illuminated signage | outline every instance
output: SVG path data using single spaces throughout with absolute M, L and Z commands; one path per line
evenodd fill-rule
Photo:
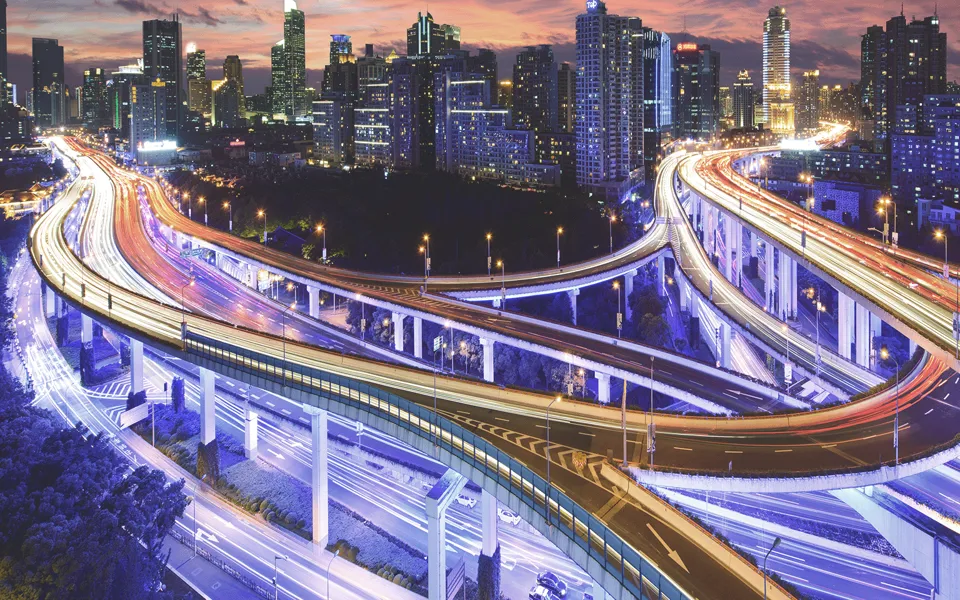
M 597 9 L 599 3 L 598 0 L 587 0 L 586 5 L 587 10 L 589 11 L 593 11 Z
M 698 45 L 695 43 L 681 43 L 677 45 L 677 51 L 694 51 L 698 50 Z
M 138 147 L 138 151 L 144 152 L 173 151 L 177 149 L 177 142 L 168 140 L 166 141 L 150 141 L 142 142 Z

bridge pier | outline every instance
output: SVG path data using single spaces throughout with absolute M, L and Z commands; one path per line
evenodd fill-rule
M 790 319 L 796 319 L 797 299 L 797 266 L 796 262 L 784 252 L 780 251 L 779 258 L 779 313 Z
M 853 299 L 841 292 L 838 292 L 838 354 L 843 358 L 850 361 L 852 357 L 852 345 L 855 338 L 855 303 Z
M 707 202 L 706 209 L 706 223 L 704 229 L 704 240 L 703 242 L 709 258 L 713 263 L 717 254 L 716 243 L 717 217 L 717 210 Z
M 732 335 L 731 328 L 726 322 L 721 321 L 719 325 L 719 333 L 718 362 L 720 366 L 725 369 L 732 369 L 731 352 L 731 339 Z
M 871 339 L 875 337 L 882 335 L 882 322 L 879 316 L 875 314 L 871 313 L 870 316 L 870 321 Z
M 572 320 L 572 324 L 576 326 L 577 324 L 577 297 L 580 293 L 579 287 L 571 290 L 570 289 L 567 293 L 571 307 Z
M 319 319 L 319 310 L 320 305 L 319 301 L 320 297 L 320 292 L 319 288 L 312 286 L 307 286 L 308 298 L 308 311 L 311 318 Z
M 775 266 L 775 247 L 769 242 L 765 242 L 765 285 L 766 311 L 779 317 L 780 313 L 776 310 L 775 301 L 776 271 Z
M 598 402 L 603 405 L 609 404 L 610 400 L 610 375 L 595 370 L 594 375 L 598 383 Z
M 214 441 L 216 437 L 215 420 L 216 391 L 215 389 L 216 375 L 213 371 L 200 367 L 200 444 L 207 445 Z
M 870 312 L 863 306 L 856 303 L 856 323 L 855 332 L 856 336 L 855 340 L 856 352 L 855 360 L 857 364 L 868 369 L 870 365 L 871 334 L 870 327 Z
M 248 459 L 253 460 L 257 458 L 258 452 L 258 426 L 259 416 L 257 412 L 250 407 L 248 402 L 244 409 L 244 454 Z
M 93 322 L 92 318 L 85 314 L 81 314 L 81 343 L 85 343 L 92 342 L 93 336 Z
M 49 285 L 44 285 L 44 303 L 45 301 L 44 313 L 45 317 L 50 318 L 56 314 L 56 295 L 54 289 Z
M 414 357 L 418 359 L 423 359 L 422 326 L 422 318 L 414 316 L 413 321 L 414 347 Z
M 676 278 L 679 295 L 680 311 L 687 311 L 689 305 L 688 294 L 689 292 L 688 285 L 683 277 L 678 277 Z
M 657 257 L 658 287 L 658 295 L 662 297 L 667 297 L 666 272 L 665 267 L 666 265 L 664 252 Z
M 394 351 L 402 353 L 404 350 L 404 335 L 403 322 L 406 315 L 396 312 L 392 312 L 391 319 L 393 326 L 393 339 Z
M 425 501 L 425 507 L 428 529 L 428 600 L 447 600 L 446 543 L 446 513 L 449 506 L 458 496 L 460 492 L 467 482 L 466 478 L 449 468 L 447 471 L 427 494 Z
M 311 467 L 312 515 L 313 542 L 321 547 L 326 546 L 329 535 L 329 520 L 328 469 L 327 462 L 328 442 L 327 438 L 328 418 L 327 411 L 308 405 L 303 405 L 303 409 L 311 418 L 312 463 Z
M 493 339 L 480 338 L 480 342 L 483 349 L 483 380 L 489 382 L 494 382 L 495 378 L 494 357 L 495 359 L 494 350 L 495 343 Z
M 731 216 L 724 215 L 724 277 L 732 283 L 736 284 L 734 277 L 733 254 L 735 243 L 735 235 L 736 237 L 735 227 L 737 224 Z
M 131 392 L 136 394 L 144 390 L 143 375 L 143 342 L 132 338 L 130 340 L 130 366 Z
M 634 289 L 634 280 L 638 273 L 637 269 L 627 272 L 624 276 L 624 315 L 627 320 L 632 320 L 632 307 L 629 299 Z M 658 268 L 661 267 L 660 261 L 663 260 L 661 253 L 661 257 L 658 261 Z

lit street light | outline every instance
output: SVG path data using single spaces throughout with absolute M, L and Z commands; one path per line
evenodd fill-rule
M 896 367 L 896 381 L 895 414 L 893 442 L 895 453 L 895 466 L 899 464 L 899 386 L 900 364 L 889 352 L 886 346 L 881 346 L 880 355 L 883 360 L 892 360 Z
M 326 261 L 327 257 L 326 236 L 326 229 L 323 224 L 319 224 L 316 229 L 317 233 L 322 235 L 323 239 L 322 258 L 323 261 Z
M 486 234 L 487 250 L 487 258 L 488 276 L 492 275 L 491 274 L 492 259 L 491 256 L 491 242 L 492 236 L 491 232 Z
M 622 293 L 620 290 L 620 285 L 619 281 L 614 281 L 613 285 L 613 289 L 615 290 L 617 298 L 617 304 L 618 306 L 616 316 L 616 325 L 618 336 L 618 338 L 621 338 L 622 328 L 622 323 L 623 321 L 621 307 L 621 297 Z
M 953 326 L 953 336 L 955 340 L 955 347 L 956 357 L 960 359 L 960 313 L 957 312 L 960 307 L 960 279 L 956 279 L 956 302 L 954 307 Z M 935 238 L 944 240 L 944 257 L 943 278 L 949 282 L 950 278 L 950 274 L 948 256 L 948 237 L 942 229 L 935 232 Z
M 505 309 L 506 294 L 505 281 L 505 265 L 503 260 L 498 260 L 497 265 L 501 270 L 502 279 L 501 296 L 501 309 Z
M 894 210 L 894 224 L 892 236 L 890 238 L 894 247 L 896 247 L 898 243 L 897 220 L 897 205 L 890 197 L 883 197 L 878 201 L 883 208 L 882 208 L 885 220 L 884 230 L 886 238 L 888 236 L 889 228 L 889 223 L 887 207 L 892 205 Z
M 557 239 L 557 267 L 560 268 L 560 236 L 563 232 L 563 228 L 559 227 L 557 230 L 556 241 Z
M 184 193 L 184 197 L 188 200 L 188 218 L 192 220 L 192 199 L 189 193 Z
M 263 224 L 264 228 L 263 233 L 263 243 L 265 247 L 267 243 L 267 223 L 265 210 L 259 209 L 257 215 L 258 217 L 263 219 Z
M 617 219 L 616 215 L 611 214 L 609 218 L 609 239 L 610 253 L 613 254 L 613 239 L 612 228 L 613 224 Z
M 224 201 L 223 208 L 228 211 L 229 221 L 229 232 L 232 233 L 233 220 L 232 219 L 232 203 Z
M 198 200 L 199 204 L 203 205 L 204 209 L 204 225 L 207 226 L 208 224 L 208 219 L 207 204 L 204 197 L 201 196 Z

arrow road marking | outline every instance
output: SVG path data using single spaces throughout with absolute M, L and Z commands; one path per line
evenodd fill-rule
M 671 549 L 665 541 L 658 533 L 651 523 L 647 523 L 648 528 L 666 550 L 669 557 L 673 560 L 685 571 L 689 573 L 689 571 L 681 559 L 678 552 Z

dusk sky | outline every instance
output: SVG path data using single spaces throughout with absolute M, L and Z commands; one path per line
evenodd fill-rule
M 269 79 L 269 48 L 282 37 L 283 0 L 202 0 L 193 3 L 174 0 L 9 0 L 8 17 L 10 71 L 21 98 L 30 85 L 30 41 L 32 37 L 54 37 L 65 47 L 69 85 L 79 85 L 83 69 L 99 65 L 111 72 L 119 65 L 132 63 L 141 53 L 141 20 L 168 16 L 179 8 L 184 22 L 184 43 L 194 42 L 208 53 L 208 77 L 220 77 L 224 56 L 238 53 L 243 64 L 247 95 L 261 92 Z M 575 16 L 585 8 L 582 0 L 462 0 L 427 3 L 408 0 L 300 0 L 299 5 L 307 16 L 308 85 L 319 88 L 322 70 L 327 61 L 330 33 L 351 34 L 355 53 L 361 53 L 364 43 L 376 43 L 377 51 L 386 55 L 392 47 L 405 54 L 405 31 L 420 11 L 430 10 L 438 22 L 461 26 L 465 48 L 490 47 L 499 54 L 500 78 L 509 77 L 509 68 L 519 47 L 541 43 L 553 43 L 558 61 L 574 59 Z M 771 3 L 752 0 L 649 0 L 610 0 L 607 4 L 610 13 L 642 17 L 644 25 L 668 32 L 678 41 L 685 22 L 689 40 L 709 43 L 720 52 L 725 85 L 739 68 L 760 69 L 762 24 Z M 859 78 L 859 38 L 869 25 L 881 24 L 900 11 L 901 4 L 892 0 L 848 0 L 841 2 L 802 0 L 786 3 L 793 30 L 793 70 L 831 66 L 821 71 L 825 82 L 844 82 Z M 950 49 L 948 75 L 951 80 L 960 78 L 960 2 L 940 3 L 941 30 L 947 32 Z M 931 15 L 935 5 L 931 2 L 905 5 L 906 17 Z

